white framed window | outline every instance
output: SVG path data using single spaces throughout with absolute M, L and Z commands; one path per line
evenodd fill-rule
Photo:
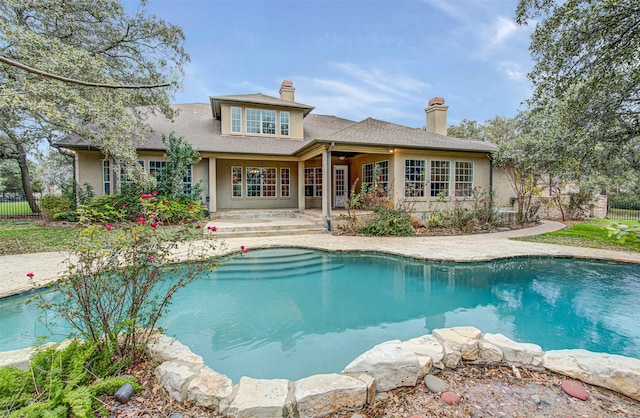
M 130 184 L 134 183 L 135 179 L 131 176 L 127 175 L 125 167 L 120 166 L 120 178 L 122 183 L 125 184 Z M 138 160 L 138 164 L 141 166 L 143 171 L 144 171 L 145 167 L 145 161 L 143 160 Z
M 317 167 L 315 168 L 305 168 L 305 197 L 322 197 L 322 167 Z
M 187 174 L 183 179 L 183 192 L 188 195 L 190 195 L 192 191 L 193 166 L 190 166 L 188 170 Z
M 375 164 L 375 169 L 374 174 L 377 175 L 376 183 L 378 187 L 380 187 L 383 191 L 388 192 L 389 176 L 389 160 L 381 161 Z
M 158 173 L 166 168 L 167 162 L 167 161 L 150 160 L 148 164 L 149 164 L 149 174 L 155 177 Z
M 289 136 L 290 134 L 290 113 L 287 111 L 281 111 L 280 114 L 280 135 L 283 136 Z
M 232 197 L 243 197 L 243 172 L 242 167 L 238 166 L 232 166 Z
M 276 111 L 270 110 L 247 108 L 245 116 L 246 118 L 246 132 L 249 133 L 271 135 L 276 135 Z
M 111 194 L 112 188 L 111 176 L 110 161 L 106 159 L 102 161 L 103 187 L 103 195 L 107 195 Z
M 242 109 L 239 107 L 231 107 L 231 132 L 234 133 L 240 133 L 243 131 L 241 130 L 242 124 Z
M 290 196 L 290 169 L 288 168 L 281 168 L 280 171 L 280 196 L 284 198 L 289 198 Z
M 276 197 L 276 188 L 277 172 L 276 168 L 254 167 L 246 167 L 246 183 L 247 197 Z
M 162 171 L 167 167 L 168 162 L 159 160 L 151 160 L 148 162 L 149 168 L 149 174 L 155 177 Z M 191 165 L 188 170 L 187 175 L 183 177 L 182 181 L 183 185 L 183 193 L 190 194 L 192 190 L 193 167 Z
M 450 161 L 432 160 L 431 163 L 430 192 L 430 197 L 449 196 L 450 174 Z
M 374 182 L 374 164 L 372 163 L 366 163 L 368 164 L 363 164 L 362 169 L 362 187 L 369 187 L 373 186 Z
M 363 186 L 374 186 L 374 185 L 384 191 L 388 191 L 389 175 L 389 160 L 385 160 L 374 163 L 367 163 L 362 166 L 362 178 Z
M 467 161 L 455 161 L 455 170 L 454 177 L 455 175 L 454 188 L 454 196 L 459 197 L 471 197 L 473 193 L 474 163 Z
M 405 178 L 404 183 L 405 193 L 405 197 L 420 198 L 425 197 L 425 189 L 426 173 L 425 175 L 426 164 L 426 160 L 405 160 Z

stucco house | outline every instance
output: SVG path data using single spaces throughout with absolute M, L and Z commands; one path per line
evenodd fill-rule
M 138 149 L 139 161 L 147 172 L 159 171 L 163 164 L 163 146 L 161 135 L 173 132 L 191 142 L 202 158 L 185 182 L 203 181 L 205 188 L 203 203 L 212 213 L 228 210 L 257 209 L 320 209 L 324 217 L 330 217 L 332 209 L 343 207 L 354 180 L 369 184 L 376 183 L 388 192 L 394 200 L 414 199 L 416 211 L 427 211 L 442 193 L 450 199 L 468 199 L 474 187 L 490 188 L 494 182 L 491 154 L 495 146 L 488 142 L 446 137 L 448 108 L 442 98 L 431 98 L 426 109 L 426 129 L 413 128 L 370 118 L 359 121 L 312 113 L 314 106 L 295 102 L 295 89 L 291 81 L 285 80 L 280 87 L 280 98 L 258 94 L 231 95 L 210 97 L 209 103 L 178 104 L 179 114 L 173 122 L 158 115 L 148 121 L 154 131 Z M 78 138 L 69 138 L 59 145 L 75 151 L 78 183 L 90 183 L 99 194 L 111 193 L 118 189 L 120 179 L 112 161 L 106 160 L 99 150 Z M 500 199 L 508 201 L 508 193 Z

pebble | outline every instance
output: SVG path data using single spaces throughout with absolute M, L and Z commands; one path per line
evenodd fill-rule
M 433 375 L 426 375 L 424 378 L 424 382 L 426 386 L 431 392 L 438 393 L 442 393 L 448 389 L 448 384 L 443 380 Z
M 530 396 L 532 400 L 536 405 L 540 405 L 541 404 L 541 400 L 539 396 L 535 394 L 534 394 Z
M 564 392 L 571 396 L 584 401 L 588 400 L 590 397 L 589 393 L 577 382 L 573 380 L 562 380 L 561 386 Z
M 181 413 L 177 412 L 172 412 L 169 416 L 169 418 L 183 418 L 183 415 Z
M 450 391 L 445 391 L 447 392 L 442 392 L 441 397 L 441 398 L 446 404 L 451 405 L 459 404 L 461 399 L 459 395 L 455 393 Z

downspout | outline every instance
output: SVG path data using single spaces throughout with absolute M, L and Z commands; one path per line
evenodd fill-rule
M 331 231 L 331 211 L 332 179 L 331 160 L 332 150 L 334 147 L 335 143 L 331 142 L 330 146 L 327 152 L 327 160 L 328 180 L 327 185 L 328 183 L 327 197 L 326 195 L 327 201 L 327 231 Z
M 490 163 L 489 182 L 489 190 L 492 191 L 493 189 L 493 159 L 491 154 L 488 155 L 488 156 Z

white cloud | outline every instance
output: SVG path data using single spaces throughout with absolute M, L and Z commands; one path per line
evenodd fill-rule
M 502 48 L 509 47 L 507 45 L 512 38 L 517 35 L 520 28 L 514 21 L 503 16 L 497 16 L 493 21 L 488 24 L 477 28 L 476 36 L 484 45 L 480 50 L 481 55 L 485 58 L 495 53 Z
M 410 77 L 393 74 L 388 73 L 378 68 L 364 69 L 351 63 L 331 63 L 333 67 L 348 75 L 360 80 L 366 84 L 378 90 L 395 95 L 400 95 L 405 96 L 419 90 L 429 87 L 428 84 L 416 79 Z
M 509 79 L 515 81 L 524 82 L 528 81 L 527 72 L 521 68 L 523 67 L 519 63 L 511 61 L 501 61 L 498 65 L 499 70 L 503 72 L 507 77 Z
M 424 100 L 424 91 L 430 85 L 420 80 L 377 67 L 370 67 L 361 66 L 348 62 L 328 63 L 328 70 L 324 71 L 324 77 L 296 77 L 296 84 L 304 86 L 296 97 L 300 102 L 313 103 L 316 107 L 316 113 L 328 113 L 356 120 L 360 120 L 370 116 L 388 121 L 398 118 L 404 118 L 415 113 L 417 118 L 421 119 L 421 108 L 419 103 Z

